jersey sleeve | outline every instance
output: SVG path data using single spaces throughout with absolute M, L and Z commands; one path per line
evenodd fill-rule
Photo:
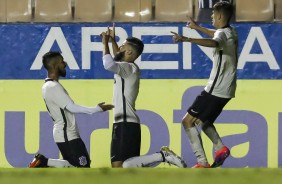
M 214 39 L 217 43 L 218 41 L 219 46 L 217 47 L 221 48 L 223 47 L 227 40 L 226 34 L 223 32 L 225 31 L 223 31 L 219 29 L 220 30 L 217 30 L 214 34 L 213 41 Z
M 51 88 L 49 88 L 49 90 L 45 91 L 48 93 L 47 97 L 48 97 L 50 101 L 52 101 L 56 104 L 61 108 L 64 109 L 70 102 L 74 102 L 73 101 L 62 87 L 58 85 L 56 85 Z
M 106 55 L 103 57 L 103 61 L 104 67 L 105 69 L 119 75 L 123 78 L 126 78 L 132 74 L 138 72 L 139 69 L 138 68 L 134 63 L 122 62 L 115 62 L 111 56 L 112 55 Z
M 118 72 L 118 68 L 116 62 L 115 62 L 110 54 L 106 54 L 108 55 L 104 55 L 103 58 L 103 64 L 105 69 L 112 72 L 116 73 Z

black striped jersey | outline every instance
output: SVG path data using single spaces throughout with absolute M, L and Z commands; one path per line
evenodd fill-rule
M 229 3 L 233 4 L 233 0 L 198 0 L 199 9 L 212 9 L 213 7 L 217 2 L 226 1 L 231 2 Z
M 218 47 L 214 49 L 213 65 L 207 86 L 205 87 L 205 91 L 212 94 L 212 95 L 224 98 L 231 98 L 235 97 L 236 86 L 237 74 L 237 68 L 238 58 L 237 53 L 238 43 L 237 32 L 231 26 L 226 28 L 218 29 L 215 33 L 213 39 L 219 43 Z
M 66 142 L 80 137 L 79 133 L 74 114 L 70 112 L 65 108 L 69 103 L 73 102 L 73 101 L 68 94 L 68 93 L 60 83 L 54 80 L 50 79 L 46 79 L 44 84 L 42 88 L 42 95 L 47 107 L 49 114 L 53 120 L 54 125 L 53 128 L 53 133 L 54 141 L 57 143 L 62 142 Z
M 113 104 L 115 107 L 113 111 L 114 113 L 114 123 L 127 122 L 140 123 L 140 119 L 136 113 L 135 104 L 139 92 L 140 78 L 140 70 L 138 66 L 134 63 L 122 62 L 115 62 L 112 57 L 109 53 L 108 55 L 103 56 L 103 62 L 105 69 L 114 73 L 114 85 L 113 100 Z

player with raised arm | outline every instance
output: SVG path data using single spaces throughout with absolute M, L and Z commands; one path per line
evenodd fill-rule
M 80 137 L 79 132 L 75 118 L 75 113 L 79 113 L 92 114 L 104 111 L 110 110 L 115 106 L 108 104 L 103 103 L 105 102 L 100 103 L 95 107 L 86 107 L 75 104 L 69 95 L 66 90 L 59 82 L 59 77 L 66 77 L 66 70 L 65 68 L 67 65 L 62 56 L 59 52 L 47 52 L 43 57 L 43 66 L 48 71 L 48 75 L 42 88 L 42 95 L 46 105 L 48 111 L 54 123 L 53 130 L 53 136 L 56 143 L 62 155 L 63 160 L 59 159 L 53 159 L 47 158 L 41 154 L 36 154 L 33 160 L 28 167 L 32 168 L 45 167 L 90 167 L 90 160 L 88 152 L 83 141 Z
M 111 163 L 112 167 L 121 167 L 124 161 L 129 158 L 140 155 L 141 135 L 140 121 L 135 109 L 135 102 L 139 93 L 140 75 L 140 68 L 133 62 L 142 54 L 144 45 L 141 40 L 133 37 L 126 39 L 123 44 L 119 47 L 118 46 L 115 39 L 115 29 L 111 30 L 109 29 L 101 34 L 104 46 L 103 57 L 103 64 L 105 69 L 114 73 L 114 81 L 113 104 L 115 105 L 114 114 L 114 120 L 111 147 Z M 111 56 L 108 43 L 111 38 L 114 58 Z
M 199 96 L 195 100 L 191 107 L 188 108 L 187 112 L 183 118 L 182 123 L 190 142 L 190 144 L 198 162 L 193 168 L 203 168 L 218 167 L 222 165 L 227 157 L 230 155 L 230 150 L 224 145 L 213 124 L 222 111 L 224 107 L 230 100 L 230 99 L 235 97 L 237 73 L 237 44 L 238 40 L 236 30 L 231 27 L 229 23 L 233 13 L 233 7 L 230 3 L 223 1 L 215 4 L 213 8 L 212 23 L 216 30 L 204 28 L 200 26 L 193 20 L 188 21 L 187 27 L 204 33 L 212 38 L 189 38 L 178 34 L 174 32 L 173 40 L 176 42 L 189 42 L 208 47 L 214 48 L 214 52 L 213 65 L 207 85 Z M 216 155 L 213 164 L 210 166 L 207 160 L 203 147 L 202 140 L 196 125 L 198 125 L 213 143 L 214 147 L 216 151 Z
M 105 69 L 114 73 L 114 91 L 113 102 L 115 106 L 114 113 L 114 120 L 112 136 L 111 151 L 111 159 L 112 167 L 122 167 L 126 168 L 133 167 L 152 167 L 157 165 L 162 162 L 166 162 L 181 167 L 186 167 L 185 162 L 167 147 L 161 148 L 160 152 L 150 155 L 140 156 L 141 134 L 140 125 L 140 121 L 135 109 L 135 102 L 139 92 L 140 74 L 140 68 L 133 62 L 142 54 L 144 45 L 142 41 L 136 38 L 132 37 L 126 39 L 123 44 L 119 47 L 118 46 L 115 39 L 115 28 L 113 24 L 113 30 L 109 29 L 105 32 L 101 33 L 102 39 L 104 45 L 103 60 L 104 67 Z M 114 58 L 111 56 L 108 43 L 111 39 L 114 56 Z

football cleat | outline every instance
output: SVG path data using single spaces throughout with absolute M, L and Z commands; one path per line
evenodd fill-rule
M 202 164 L 198 163 L 191 168 L 210 168 L 212 167 L 208 164 L 209 165 L 204 165 Z
M 224 162 L 226 158 L 230 155 L 230 151 L 225 145 L 221 150 L 217 151 L 216 154 L 214 161 L 214 162 L 211 167 L 214 168 L 221 166 Z
M 44 168 L 48 167 L 47 165 L 48 159 L 44 156 L 43 155 L 38 153 L 38 154 L 35 155 L 33 161 L 29 163 L 28 168 Z
M 160 151 L 162 153 L 164 160 L 164 162 L 168 162 L 166 163 L 171 164 L 181 168 L 186 168 L 187 166 L 187 165 L 183 159 L 172 151 L 172 150 L 168 149 L 170 148 L 166 146 L 163 146 Z

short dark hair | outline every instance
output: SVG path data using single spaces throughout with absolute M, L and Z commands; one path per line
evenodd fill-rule
M 144 47 L 144 46 L 143 42 L 139 39 L 135 37 L 130 37 L 125 40 L 136 49 L 138 56 L 142 54 Z
M 215 11 L 222 12 L 226 18 L 227 18 L 227 19 L 229 23 L 233 14 L 234 9 L 232 4 L 227 1 L 220 1 L 222 2 L 218 2 L 213 6 L 213 10 Z
M 61 53 L 59 52 L 55 52 L 52 51 L 45 53 L 42 58 L 42 60 L 44 68 L 48 70 L 50 67 L 51 62 L 54 58 L 58 57 L 62 57 Z

